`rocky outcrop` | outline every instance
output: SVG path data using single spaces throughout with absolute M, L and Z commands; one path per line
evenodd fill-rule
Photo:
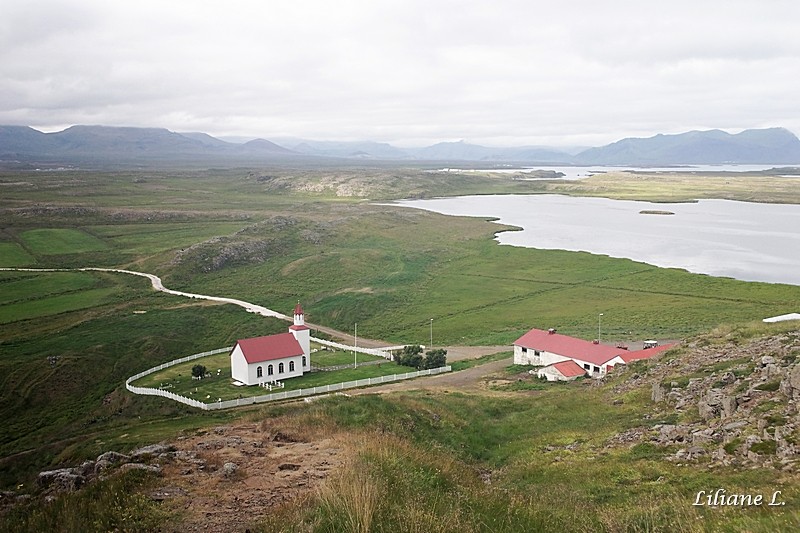
M 641 429 L 638 442 L 649 442 L 674 449 L 668 460 L 678 463 L 706 463 L 710 468 L 719 465 L 756 465 L 791 470 L 800 467 L 800 416 L 797 409 L 800 404 L 800 330 L 789 333 L 755 339 L 745 343 L 736 342 L 710 343 L 703 339 L 689 345 L 682 355 L 663 361 L 651 362 L 645 370 L 637 368 L 637 378 L 624 381 L 614 389 L 615 395 L 649 383 L 654 411 L 646 418 L 676 420 L 672 423 L 660 423 Z M 620 436 L 609 441 L 619 443 L 625 440 Z
M 100 455 L 94 460 L 86 461 L 76 467 L 58 469 L 41 472 L 37 478 L 37 487 L 45 493 L 50 494 L 75 491 L 94 479 L 106 476 L 116 472 L 124 472 L 132 470 L 142 470 L 156 474 L 161 474 L 161 463 L 171 460 L 176 448 L 172 446 L 157 444 L 135 450 L 128 455 L 113 451 L 109 451 Z

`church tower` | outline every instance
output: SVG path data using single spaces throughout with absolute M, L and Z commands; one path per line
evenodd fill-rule
M 305 324 L 303 310 L 298 300 L 298 302 L 294 310 L 293 325 L 289 327 L 289 329 L 303 350 L 304 354 L 303 362 L 303 372 L 310 371 L 311 367 L 310 360 L 310 330 Z

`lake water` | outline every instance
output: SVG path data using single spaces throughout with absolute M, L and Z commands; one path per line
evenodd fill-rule
M 502 244 L 543 249 L 557 249 L 587 252 L 631 259 L 662 267 L 682 268 L 692 272 L 747 280 L 800 285 L 800 205 L 763 204 L 720 200 L 702 200 L 696 203 L 654 203 L 556 195 L 487 195 L 396 202 L 400 205 L 452 215 L 498 218 L 500 223 L 521 227 L 523 231 L 501 232 L 496 239 Z M 670 211 L 674 215 L 640 214 L 645 210 Z
M 513 167 L 497 167 L 482 169 L 467 169 L 445 168 L 434 171 L 445 173 L 474 173 L 487 172 L 517 174 L 531 173 L 538 170 L 552 171 L 564 174 L 560 179 L 570 180 L 587 178 L 593 175 L 611 172 L 626 172 L 673 173 L 677 172 L 686 173 L 709 172 L 719 173 L 723 172 L 730 173 L 759 172 L 776 168 L 788 167 L 784 165 L 724 164 L 717 165 L 690 165 L 666 167 L 607 166 L 547 166 Z M 792 177 L 797 177 L 793 173 Z M 531 178 L 533 180 L 541 178 Z

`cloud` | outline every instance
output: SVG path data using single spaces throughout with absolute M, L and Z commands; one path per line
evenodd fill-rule
M 21 123 L 44 127 L 84 123 L 167 127 L 176 131 L 201 130 L 217 135 L 298 136 L 327 139 L 364 138 L 408 144 L 465 138 L 481 143 L 604 143 L 626 136 L 717 127 L 731 129 L 780 125 L 800 132 L 795 101 L 799 88 L 800 36 L 793 27 L 800 13 L 797 2 L 779 0 L 763 3 L 736 0 L 676 1 L 657 4 L 619 0 L 606 2 L 563 1 L 556 5 L 511 0 L 481 1 L 273 1 L 185 2 L 11 1 L 0 6 L 0 58 L 4 71 L 0 84 L 0 123 Z

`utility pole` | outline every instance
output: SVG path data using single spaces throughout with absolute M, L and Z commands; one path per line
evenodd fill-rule
M 433 350 L 432 333 L 433 318 L 430 318 L 430 344 L 429 351 Z
M 354 369 L 357 368 L 357 323 L 355 323 L 354 345 Z
M 601 318 L 603 315 L 603 313 L 599 313 L 598 318 L 598 343 L 600 343 L 601 337 Z

